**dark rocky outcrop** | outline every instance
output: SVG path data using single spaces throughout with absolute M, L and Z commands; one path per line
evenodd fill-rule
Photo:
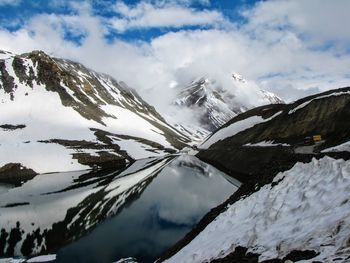
M 342 143 L 350 139 L 350 131 L 348 122 L 350 119 L 350 87 L 347 87 L 307 97 L 290 104 L 279 104 L 262 106 L 246 112 L 237 116 L 223 126 L 219 130 L 228 126 L 236 122 L 252 116 L 260 116 L 267 119 L 278 113 L 280 113 L 272 119 L 254 126 L 235 135 L 218 142 L 211 146 L 210 149 L 224 149 L 227 147 L 235 147 L 250 143 L 257 143 L 263 141 L 274 141 L 280 143 L 286 143 L 294 146 L 304 141 L 304 138 L 317 134 L 321 134 L 325 142 L 320 149 L 322 149 Z M 295 110 L 298 106 L 301 109 Z
M 14 78 L 8 74 L 7 70 L 6 69 L 5 61 L 1 60 L 0 61 L 0 82 L 0 86 L 6 93 L 10 94 L 10 97 L 12 101 L 14 97 L 13 94 L 15 87 L 16 89 L 16 85 L 14 82 Z
M 239 246 L 235 248 L 235 251 L 226 256 L 222 258 L 216 259 L 211 261 L 211 263 L 258 263 L 259 261 L 259 254 L 248 252 L 247 253 L 248 249 L 243 247 Z M 298 262 L 298 261 L 311 259 L 317 256 L 319 254 L 318 253 L 312 250 L 306 250 L 302 251 L 298 250 L 292 250 L 287 256 L 282 259 L 278 259 L 278 258 L 261 261 L 259 262 L 264 263 L 283 263 L 289 260 L 293 262 Z
M 2 124 L 4 125 L 0 125 L 0 128 L 6 131 L 14 130 L 19 129 L 23 129 L 27 126 L 23 124 L 16 125 L 8 124 Z
M 29 169 L 25 167 L 18 163 L 10 163 L 0 167 L 0 182 L 3 183 L 12 184 L 16 186 L 20 185 L 24 182 L 30 180 L 35 177 L 37 173 L 31 169 Z

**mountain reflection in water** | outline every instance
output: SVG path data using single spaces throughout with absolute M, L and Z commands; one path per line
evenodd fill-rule
M 124 257 L 135 257 L 141 262 L 151 262 L 168 248 L 179 240 L 212 208 L 223 202 L 238 188 L 239 182 L 226 180 L 223 173 L 193 156 L 182 155 L 180 156 L 169 156 L 161 159 L 151 158 L 137 161 L 123 171 L 103 172 L 85 171 L 39 175 L 17 188 L 2 190 L 0 194 L 0 256 L 27 256 L 46 253 L 57 253 L 57 262 L 112 262 Z

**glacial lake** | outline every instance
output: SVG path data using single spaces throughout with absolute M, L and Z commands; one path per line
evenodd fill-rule
M 12 188 L 7 185 L 0 185 L 0 257 L 9 256 L 25 256 L 29 258 L 34 255 L 47 254 L 57 254 L 56 262 L 115 262 L 123 258 L 133 257 L 139 262 L 153 262 L 165 251 L 186 235 L 199 220 L 212 208 L 223 202 L 238 189 L 240 183 L 193 156 L 181 155 L 162 158 L 151 158 L 137 161 L 124 170 L 104 172 L 85 171 L 39 175 L 19 187 Z

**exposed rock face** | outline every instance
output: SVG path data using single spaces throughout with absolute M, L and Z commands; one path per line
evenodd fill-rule
M 229 134 L 223 138 L 210 145 L 207 149 L 203 149 L 198 153 L 198 157 L 216 166 L 234 176 L 238 176 L 241 181 L 248 181 L 255 178 L 266 167 L 268 171 L 273 174 L 286 168 L 290 168 L 297 160 L 308 159 L 324 149 L 337 145 L 350 140 L 350 131 L 347 119 L 350 120 L 350 88 L 341 88 L 343 89 L 334 90 L 308 97 L 287 105 L 283 104 L 262 106 L 246 112 L 234 118 L 217 131 L 217 135 L 222 130 L 241 125 L 246 121 L 257 116 L 262 118 L 261 122 L 249 128 L 240 130 L 231 136 Z M 305 143 L 305 138 L 309 138 L 316 134 L 322 136 L 323 141 L 314 146 L 314 151 L 307 154 L 296 154 L 296 149 Z M 261 142 L 273 142 L 272 146 L 253 146 Z M 333 157 L 337 157 L 337 153 L 327 153 Z M 349 156 L 345 152 L 342 156 Z M 214 139 L 215 133 L 212 136 Z M 318 154 L 321 156 L 325 154 Z
M 325 142 L 320 149 L 326 148 L 333 145 L 337 145 L 348 140 L 350 136 L 350 131 L 347 121 L 350 117 L 350 88 L 341 88 L 343 89 L 332 90 L 327 92 L 304 98 L 293 103 L 285 105 L 285 104 L 263 106 L 249 111 L 239 115 L 220 128 L 223 129 L 240 121 L 256 116 L 262 117 L 265 121 L 254 126 L 227 137 L 210 146 L 210 149 L 222 148 L 225 145 L 230 147 L 241 146 L 248 143 L 252 144 L 264 141 L 273 141 L 276 143 L 284 143 L 292 145 L 303 143 L 305 137 L 309 137 L 315 135 L 321 135 Z
M 0 111 L 5 114 L 0 115 L 0 155 L 7 156 L 0 161 L 0 167 L 9 163 L 19 163 L 40 173 L 82 169 L 114 165 L 118 167 L 136 159 L 165 154 L 176 151 L 186 146 L 191 141 L 188 137 L 167 123 L 157 111 L 140 97 L 133 89 L 109 76 L 95 72 L 78 63 L 67 60 L 51 57 L 41 51 L 34 51 L 29 53 L 18 55 L 7 52 L 0 52 Z M 43 151 L 48 151 L 44 161 L 51 165 L 40 164 L 37 158 L 44 158 Z
M 18 125 L 4 124 L 5 125 L 0 125 L 0 129 L 1 128 L 4 130 L 11 130 L 22 129 L 26 127 L 26 126 L 22 124 Z

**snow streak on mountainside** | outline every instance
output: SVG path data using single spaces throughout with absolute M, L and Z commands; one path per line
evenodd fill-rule
M 210 131 L 216 130 L 228 121 L 238 114 L 243 112 L 248 109 L 266 104 L 283 103 L 281 99 L 272 93 L 259 89 L 257 85 L 244 79 L 241 75 L 234 73 L 227 79 L 224 82 L 204 77 L 193 81 L 190 85 L 182 90 L 175 101 L 175 104 L 182 107 L 193 109 L 193 114 L 202 127 Z
M 134 90 L 106 75 L 97 73 L 71 61 L 51 57 L 40 51 L 35 51 L 27 54 L 17 55 L 0 51 L 0 167 L 10 163 L 19 163 L 39 173 L 84 169 L 104 163 L 123 163 L 137 159 L 165 154 L 180 149 L 190 142 L 189 138 L 171 126 L 156 112 L 154 108 L 141 99 Z
M 321 152 L 350 152 L 350 141 L 346 142 L 342 144 L 338 145 L 337 146 L 326 149 L 325 149 Z
M 180 122 L 182 121 L 176 120 L 172 120 L 169 118 L 167 118 L 168 123 L 170 124 L 183 134 L 187 136 L 187 137 L 191 139 L 191 141 L 188 145 L 194 146 L 198 145 L 198 144 L 203 142 L 211 133 L 207 130 L 195 124 L 185 123 Z
M 239 121 L 236 122 L 228 126 L 221 129 L 220 129 L 215 133 L 207 140 L 202 144 L 199 147 L 204 149 L 208 148 L 213 144 L 228 137 L 233 136 L 238 133 L 254 126 L 257 124 L 265 122 L 270 120 L 281 113 L 282 112 L 279 112 L 269 118 L 265 119 L 260 116 L 253 116 L 243 120 Z
M 350 161 L 336 160 L 328 157 L 318 160 L 314 159 L 309 163 L 297 163 L 292 169 L 278 174 L 272 184 L 266 185 L 257 192 L 231 205 L 211 223 L 187 246 L 166 262 L 208 262 L 217 258 L 222 258 L 235 250 L 239 246 L 247 247 L 249 252 L 260 254 L 259 261 L 286 257 L 288 253 L 294 250 L 310 250 L 317 251 L 311 259 L 302 262 L 348 262 L 349 254 L 350 208 L 349 198 L 350 184 Z

